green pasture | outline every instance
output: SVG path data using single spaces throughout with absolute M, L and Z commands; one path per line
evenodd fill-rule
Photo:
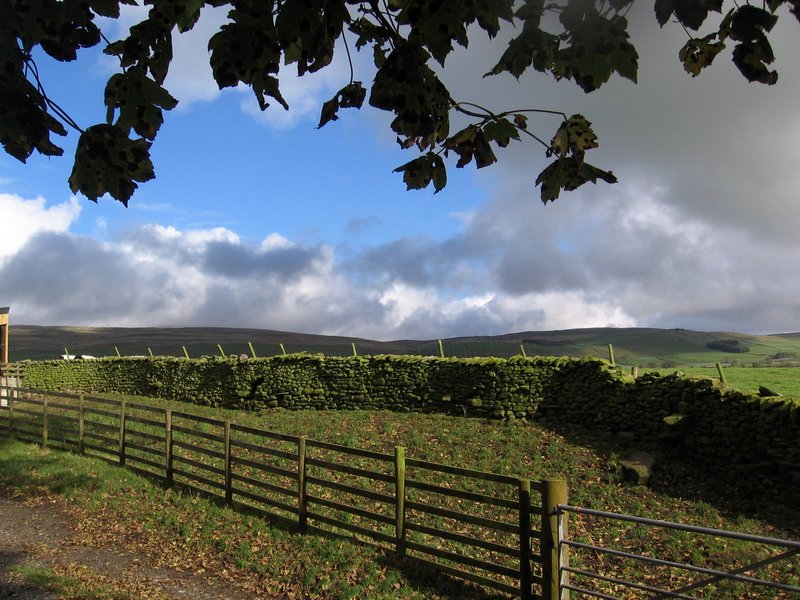
M 765 367 L 761 368 L 745 367 L 723 367 L 723 373 L 728 386 L 744 392 L 758 393 L 760 387 L 765 387 L 783 396 L 800 398 L 800 367 Z M 699 377 L 719 380 L 719 373 L 715 365 L 707 367 L 680 367 L 680 372 L 689 377 Z M 675 369 L 656 369 L 662 374 L 672 373 Z
M 252 589 L 289 592 L 299 597 L 341 599 L 358 597 L 441 599 L 499 597 L 472 586 L 450 580 L 347 535 L 299 534 L 295 528 L 224 507 L 182 488 L 164 489 L 159 481 L 140 477 L 103 461 L 40 448 L 9 439 L 3 426 L 0 435 L 0 491 L 29 495 L 45 492 L 65 497 L 86 512 L 96 529 L 113 519 L 116 529 L 135 529 L 154 548 L 169 548 L 168 562 L 189 567 L 196 560 L 217 564 Z M 216 419 L 228 419 L 242 425 L 390 454 L 396 446 L 403 446 L 409 458 L 537 480 L 556 476 L 567 479 L 571 504 L 592 508 L 775 537 L 796 538 L 800 532 L 800 513 L 767 492 L 757 498 L 716 482 L 695 465 L 682 464 L 677 457 L 659 456 L 659 467 L 649 487 L 622 484 L 618 456 L 627 449 L 618 441 L 579 429 L 548 430 L 533 423 L 495 421 L 383 411 L 294 411 L 272 410 L 255 413 L 192 406 L 190 412 Z M 690 556 L 699 564 L 714 567 L 722 560 L 734 562 L 754 559 L 747 545 L 711 538 L 699 546 L 694 536 L 655 530 L 638 524 L 592 521 L 590 517 L 573 515 L 571 526 L 575 539 L 585 542 L 620 542 L 628 551 L 643 547 L 673 561 Z M 660 574 L 644 565 L 617 566 L 593 555 L 574 555 L 572 564 L 633 580 L 674 586 L 676 582 L 660 581 Z M 796 560 L 771 567 L 772 576 L 796 584 L 800 565 Z M 128 396 L 128 401 L 187 411 L 186 404 Z M 719 589 L 715 598 L 767 598 L 756 589 L 725 592 Z M 459 485 L 442 480 L 439 485 Z

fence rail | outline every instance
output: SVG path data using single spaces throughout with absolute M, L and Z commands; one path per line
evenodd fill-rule
M 616 547 L 578 540 L 561 531 L 559 542 L 562 547 L 569 548 L 572 565 L 563 563 L 560 570 L 561 588 L 579 596 L 615 600 L 642 596 L 643 591 L 652 599 L 678 598 L 685 600 L 714 597 L 735 599 L 800 598 L 800 542 L 664 521 L 573 506 L 559 503 L 557 510 L 560 519 L 570 514 L 596 520 L 611 520 L 629 527 L 615 538 Z M 670 535 L 691 534 L 696 547 L 718 547 L 720 551 L 705 552 L 703 556 L 675 556 L 668 543 L 659 547 L 659 557 L 623 548 L 627 537 L 635 537 L 643 532 L 650 537 L 651 547 L 658 544 L 660 530 Z M 645 583 L 648 569 L 662 572 L 659 580 L 666 580 L 664 572 L 669 572 L 674 587 L 668 589 Z M 724 553 L 728 570 L 718 568 L 719 560 L 714 557 L 717 552 Z M 630 580 L 629 569 L 636 569 L 638 581 Z M 602 563 L 603 574 L 591 566 Z M 698 591 L 702 596 L 689 595 Z
M 118 400 L 7 385 L 0 388 L 8 403 L 0 409 L 7 431 L 19 439 L 113 461 L 146 475 L 162 478 L 166 485 L 182 484 L 223 498 L 227 504 L 255 508 L 266 515 L 295 523 L 302 530 L 344 531 L 366 539 L 381 547 L 431 565 L 445 573 L 526 600 L 551 596 L 542 570 L 547 561 L 534 549 L 546 547 L 530 524 L 541 519 L 544 503 L 531 502 L 531 491 L 544 489 L 538 482 L 407 458 L 402 446 L 387 454 L 278 433 L 184 412 Z

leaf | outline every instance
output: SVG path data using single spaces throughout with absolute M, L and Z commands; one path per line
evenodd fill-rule
M 317 127 L 319 129 L 329 122 L 338 120 L 338 116 L 337 114 L 339 106 L 338 95 L 323 103 L 321 114 L 320 121 Z
M 24 76 L 20 69 L 13 78 L 0 74 L 0 140 L 6 152 L 23 163 L 35 151 L 47 156 L 59 156 L 63 154 L 63 149 L 53 143 L 50 138 L 51 133 L 64 136 L 68 133 L 63 125 L 48 113 L 44 100 L 39 92 Z
M 558 54 L 558 71 L 572 77 L 586 93 L 593 91 L 606 82 L 614 72 L 634 82 L 637 82 L 638 60 L 638 53 L 629 41 L 627 30 L 627 20 L 619 16 L 608 19 L 599 15 L 590 14 L 570 35 L 571 45 Z
M 443 65 L 448 54 L 453 51 L 453 41 L 464 47 L 468 47 L 468 39 L 466 27 L 475 20 L 474 12 L 470 11 L 467 2 L 418 0 L 408 0 L 396 16 L 397 24 L 409 26 L 408 43 L 425 47 L 437 62 Z
M 317 128 L 320 128 L 329 122 L 338 120 L 337 112 L 339 108 L 360 108 L 363 104 L 366 94 L 366 90 L 360 81 L 355 81 L 342 88 L 332 99 L 324 103 L 322 108 L 320 122 Z
M 734 48 L 732 56 L 734 63 L 742 74 L 748 81 L 763 83 L 767 85 L 774 85 L 778 79 L 778 75 L 776 71 L 770 71 L 766 65 L 774 62 L 774 55 L 768 42 L 765 37 L 763 42 L 749 43 L 740 43 Z
M 329 65 L 333 59 L 335 42 L 341 34 L 345 24 L 351 20 L 345 0 L 284 0 L 279 6 L 275 22 L 275 28 L 280 46 L 284 51 L 286 64 L 297 63 L 298 76 L 309 72 L 315 72 Z
M 693 38 L 688 41 L 679 52 L 679 57 L 683 65 L 685 71 L 695 77 L 705 68 L 712 64 L 715 57 L 726 47 L 723 41 L 712 42 L 716 36 L 716 32 L 702 38 Z
M 136 5 L 134 0 L 124 0 L 121 2 L 118 0 L 88 0 L 88 3 L 92 11 L 101 16 L 112 18 L 118 18 L 120 15 L 120 4 Z
M 403 179 L 407 186 L 407 190 L 416 189 L 422 189 L 428 186 L 432 182 L 434 183 L 435 193 L 437 193 L 447 185 L 446 168 L 441 157 L 431 151 L 393 170 L 393 172 L 403 172 Z
M 591 127 L 591 123 L 581 115 L 577 114 L 571 116 L 561 124 L 554 137 L 551 142 L 551 146 L 548 152 L 548 156 L 554 154 L 563 158 L 570 154 L 577 157 L 582 157 L 587 149 L 598 148 L 597 137 Z
M 149 153 L 150 143 L 142 139 L 133 140 L 129 139 L 125 130 L 116 126 L 103 124 L 90 127 L 81 134 L 76 151 L 75 163 L 68 182 L 73 193 L 81 192 L 89 199 L 96 200 L 107 193 L 127 206 L 128 201 L 137 187 L 136 182 L 143 182 L 153 179 L 155 175 Z
M 605 171 L 591 165 L 576 157 L 569 157 L 557 159 L 542 171 L 536 179 L 536 185 L 541 185 L 540 195 L 543 203 L 556 200 L 559 196 L 562 189 L 566 191 L 573 191 L 587 182 L 597 183 L 598 178 L 612 184 L 618 181 L 611 171 Z
M 269 105 L 265 97 L 272 97 L 288 110 L 288 104 L 280 92 L 278 79 L 269 74 L 279 72 L 281 53 L 271 12 L 267 10 L 259 14 L 244 13 L 234 10 L 228 15 L 233 21 L 224 25 L 209 41 L 210 61 L 214 78 L 221 89 L 225 87 L 235 87 L 241 82 L 250 86 L 253 90 L 261 110 L 265 110 Z
M 373 82 L 369 102 L 370 106 L 394 112 L 396 117 L 391 124 L 392 130 L 404 137 L 417 138 L 423 146 L 431 146 L 447 137 L 449 130 L 449 111 L 452 102 L 448 91 L 435 74 L 425 63 L 427 57 L 424 51 L 409 44 L 402 43 L 395 48 L 378 71 Z
M 118 56 L 122 67 L 127 68 L 137 65 L 146 69 L 158 84 L 163 85 L 173 56 L 171 29 L 172 25 L 167 18 L 166 24 L 161 18 L 161 14 L 153 7 L 147 19 L 131 27 L 129 37 L 110 44 L 104 49 L 104 53 Z
M 100 31 L 93 22 L 94 15 L 89 9 L 88 4 L 74 0 L 51 1 L 45 0 L 28 0 L 24 2 L 17 0 L 17 2 L 3 2 L 2 18 L 4 27 L 10 27 L 14 35 L 20 38 L 23 49 L 30 51 L 37 43 L 51 57 L 60 61 L 72 61 L 77 59 L 77 49 L 92 47 L 100 42 Z
M 170 95 L 168 91 L 153 80 L 147 77 L 142 68 L 137 67 L 129 69 L 123 73 L 116 74 L 109 79 L 105 91 L 105 103 L 111 115 L 115 110 L 120 110 L 116 125 L 128 131 L 133 128 L 139 136 L 149 139 L 153 139 L 163 122 L 162 108 L 171 111 L 177 104 L 177 100 Z
M 658 23 L 663 27 L 674 13 L 677 20 L 690 29 L 697 30 L 705 21 L 711 11 L 720 13 L 722 8 L 723 0 L 655 0 L 655 12 Z
M 182 2 L 172 2 L 171 5 L 175 15 L 175 19 L 178 26 L 178 30 L 182 33 L 192 29 L 199 19 L 202 6 L 203 6 L 203 0 L 185 0 Z
M 509 42 L 508 46 L 498 62 L 485 76 L 496 75 L 506 71 L 518 79 L 530 66 L 540 72 L 546 72 L 553 67 L 560 43 L 558 37 L 540 29 L 537 22 L 531 21 L 526 21 L 521 34 Z
M 778 75 L 776 71 L 771 71 L 766 67 L 775 60 L 773 51 L 765 32 L 771 31 L 777 21 L 777 17 L 764 10 L 747 4 L 728 13 L 720 26 L 719 33 L 721 39 L 728 37 L 739 42 L 733 52 L 733 62 L 748 81 L 764 83 L 768 85 L 772 85 L 777 82 Z
M 519 132 L 512 122 L 504 118 L 500 118 L 491 121 L 483 127 L 483 132 L 488 141 L 494 141 L 500 148 L 505 148 L 512 139 L 519 140 Z

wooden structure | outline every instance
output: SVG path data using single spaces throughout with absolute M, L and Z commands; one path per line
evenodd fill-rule
M 0 307 L 0 364 L 8 363 L 8 317 L 10 309 L 9 307 Z

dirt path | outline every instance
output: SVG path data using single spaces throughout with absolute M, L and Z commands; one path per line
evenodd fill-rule
M 52 498 L 34 498 L 4 497 L 0 493 L 0 600 L 53 600 L 66 597 L 79 599 L 80 595 L 64 595 L 55 591 L 45 582 L 38 582 L 29 574 L 35 569 L 58 576 L 123 594 L 131 598 L 213 600 L 223 599 L 248 600 L 257 596 L 239 589 L 212 573 L 194 574 L 157 566 L 156 558 L 125 546 L 109 546 L 91 547 L 77 541 L 74 523 L 67 506 L 60 500 Z M 269 600 L 278 600 L 274 595 Z

